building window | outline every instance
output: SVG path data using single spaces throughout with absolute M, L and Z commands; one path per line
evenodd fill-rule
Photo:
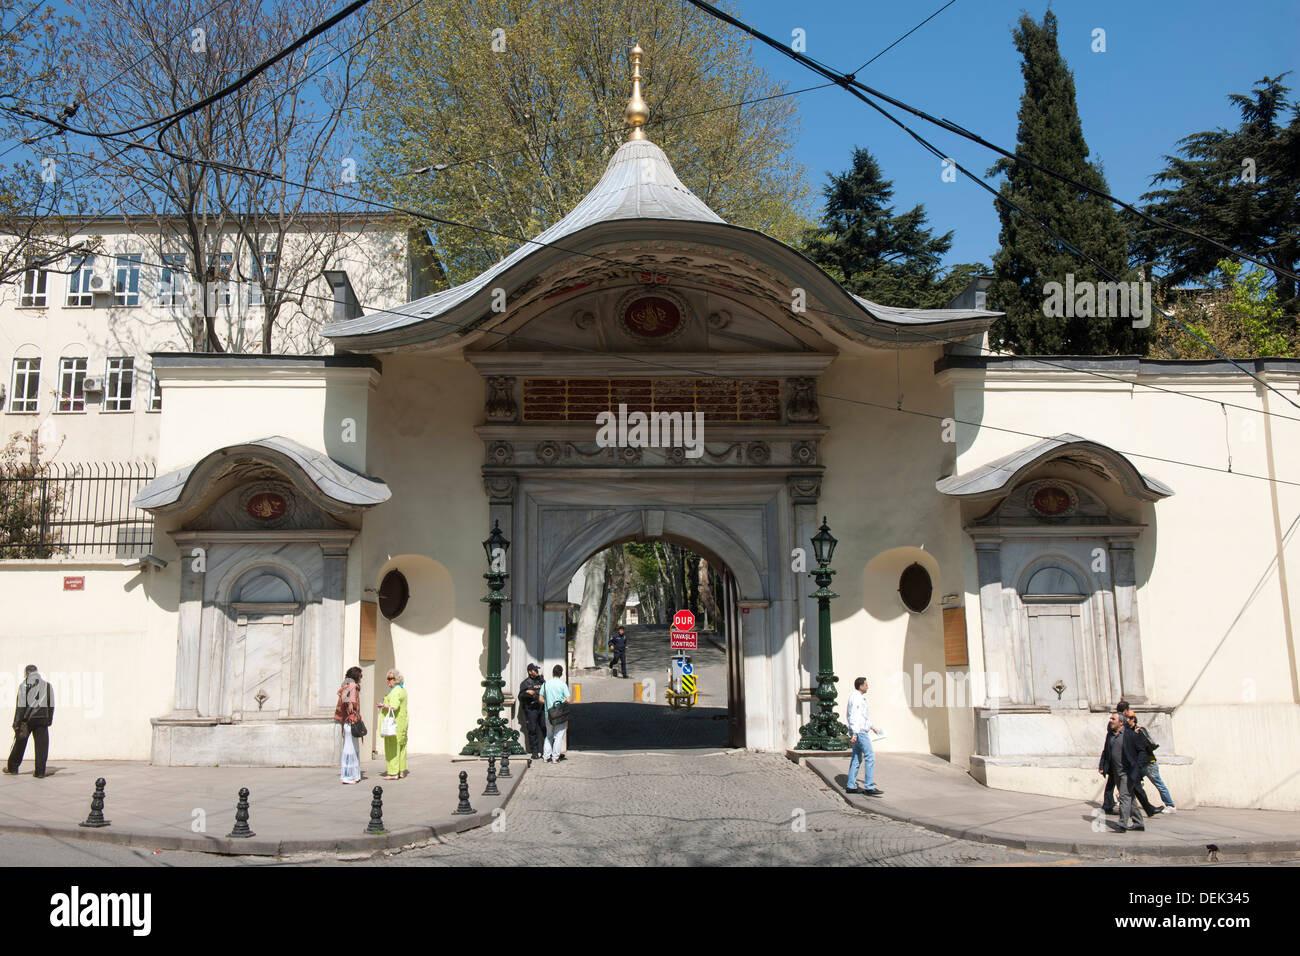
M 163 253 L 161 257 L 161 270 L 159 286 L 159 305 L 172 306 L 184 304 L 186 291 L 188 284 L 187 253 Z
M 85 403 L 84 382 L 87 370 L 87 359 L 83 357 L 77 358 L 64 357 L 60 359 L 60 379 L 58 412 L 85 412 Z
M 932 582 L 929 574 L 923 566 L 918 563 L 913 563 L 902 572 L 899 583 L 899 592 L 905 606 L 910 610 L 918 613 L 924 611 L 930 604 L 933 592 Z
M 114 288 L 114 296 L 115 304 L 119 306 L 139 306 L 139 285 L 141 254 L 123 254 L 116 257 L 116 272 Z
M 116 357 L 108 359 L 103 408 L 104 411 L 130 411 L 132 407 L 132 399 L 134 384 L 134 360 L 130 357 Z
M 161 387 L 156 370 L 151 373 L 152 384 L 151 389 L 151 395 L 148 410 L 154 412 L 162 410 L 162 394 Z
M 233 267 L 233 253 L 210 254 L 207 257 L 207 269 L 210 282 L 214 283 L 216 288 L 208 294 L 215 296 L 216 303 L 228 306 L 234 302 L 233 288 L 234 284 L 230 280 Z
M 69 277 L 66 304 L 71 307 L 84 307 L 92 305 L 91 279 L 94 271 L 94 256 L 77 257 L 73 262 L 73 270 Z
M 38 411 L 39 398 L 40 358 L 15 358 L 13 364 L 13 370 L 10 393 L 11 399 L 9 411 L 13 413 L 34 413 Z
M 261 306 L 265 304 L 263 292 L 264 286 L 270 286 L 278 254 L 274 252 L 264 252 L 262 256 L 261 272 L 259 276 L 256 259 L 251 264 L 251 280 L 248 284 L 248 297 L 247 301 L 250 306 Z
M 43 269 L 29 269 L 24 274 L 21 281 L 20 307 L 45 307 L 47 303 L 47 285 L 48 271 Z

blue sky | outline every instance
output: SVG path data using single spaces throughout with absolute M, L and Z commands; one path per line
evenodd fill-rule
M 1293 0 L 1250 0 L 1239 4 L 1199 0 L 1056 0 L 1060 49 L 1074 75 L 1084 134 L 1094 161 L 1100 161 L 1112 193 L 1126 199 L 1138 198 L 1180 138 L 1196 131 L 1237 124 L 1237 115 L 1225 97 L 1231 92 L 1247 92 L 1259 77 L 1297 70 L 1286 82 L 1300 99 L 1300 4 Z M 1022 78 L 1010 33 L 1022 10 L 1041 20 L 1047 0 L 960 0 L 859 74 L 859 80 L 1014 150 Z M 896 209 L 923 203 L 936 233 L 954 229 L 954 244 L 946 262 L 988 260 L 997 247 L 998 220 L 991 196 L 961 176 L 955 184 L 941 181 L 939 163 L 898 128 L 839 88 L 800 95 L 801 131 L 795 152 L 819 190 L 827 172 L 845 169 L 854 145 L 870 148 L 895 186 Z M 844 72 L 853 70 L 944 4 L 944 0 L 911 0 L 791 3 L 787 0 L 735 0 L 736 16 L 775 38 L 789 40 L 795 27 L 805 30 L 808 55 Z M 983 148 L 917 120 L 909 123 L 969 169 L 983 173 L 996 158 Z M 818 82 L 815 73 L 756 43 L 754 56 L 770 74 L 795 89 Z M 1091 52 L 1093 29 L 1106 30 L 1106 53 Z

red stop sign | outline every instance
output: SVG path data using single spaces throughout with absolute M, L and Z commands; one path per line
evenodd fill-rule
M 684 609 L 676 612 L 673 619 L 673 628 L 680 631 L 688 631 L 694 629 L 695 625 L 695 615 L 689 610 Z

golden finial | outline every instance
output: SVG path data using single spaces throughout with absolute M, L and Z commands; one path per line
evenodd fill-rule
M 641 85 L 640 62 L 643 51 L 639 44 L 634 44 L 631 53 L 633 70 L 632 75 L 632 93 L 624 114 L 625 122 L 632 128 L 627 141 L 637 141 L 646 139 L 643 127 L 649 116 L 649 109 L 641 94 Z

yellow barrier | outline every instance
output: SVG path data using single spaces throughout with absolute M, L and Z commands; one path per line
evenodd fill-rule
M 572 703 L 581 703 L 581 684 L 576 683 L 572 685 Z
M 640 681 L 634 684 L 634 702 L 641 702 L 643 699 L 643 685 Z

